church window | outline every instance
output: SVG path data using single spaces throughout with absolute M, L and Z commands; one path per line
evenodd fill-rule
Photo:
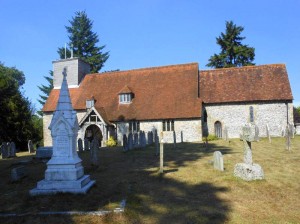
M 250 121 L 251 123 L 254 122 L 254 111 L 253 106 L 251 106 L 249 107 L 250 117 Z
M 129 124 L 129 131 L 132 132 L 136 132 L 140 131 L 140 122 L 138 121 L 130 121 Z
M 174 131 L 174 120 L 164 120 L 163 123 L 163 131 Z
M 222 125 L 220 121 L 216 121 L 214 125 L 215 131 L 215 136 L 219 138 L 222 138 Z
M 124 94 L 120 94 L 119 97 L 119 102 L 123 104 L 130 103 L 132 100 L 132 94 L 130 93 L 122 93 Z

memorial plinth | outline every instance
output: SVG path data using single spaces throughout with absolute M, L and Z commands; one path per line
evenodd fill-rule
M 95 182 L 90 179 L 89 175 L 84 175 L 84 169 L 81 163 L 81 160 L 78 156 L 76 149 L 77 136 L 79 127 L 76 113 L 73 109 L 70 98 L 70 96 L 66 79 L 66 70 L 65 68 L 63 74 L 64 76 L 56 110 L 54 113 L 51 123 L 49 127 L 53 141 L 53 153 L 51 158 L 47 164 L 47 168 L 45 172 L 45 179 L 38 182 L 36 188 L 30 190 L 30 195 L 38 195 L 64 193 L 85 194 Z

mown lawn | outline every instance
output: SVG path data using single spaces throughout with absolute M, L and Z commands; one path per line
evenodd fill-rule
M 292 140 L 292 152 L 285 150 L 285 140 L 281 138 L 273 138 L 271 145 L 266 138 L 252 144 L 254 162 L 261 165 L 265 174 L 265 180 L 250 182 L 246 182 L 232 176 L 235 163 L 243 162 L 243 143 L 237 139 L 233 140 L 229 143 L 222 140 L 210 142 L 208 150 L 199 143 L 180 143 L 175 150 L 172 143 L 165 145 L 165 172 L 162 176 L 158 173 L 159 163 L 159 157 L 155 156 L 155 146 L 149 146 L 145 149 L 137 149 L 123 154 L 121 147 L 100 150 L 99 155 L 100 165 L 97 169 L 91 166 L 89 160 L 89 152 L 80 153 L 86 174 L 90 174 L 91 178 L 96 180 L 96 185 L 85 195 L 60 194 L 53 196 L 46 196 L 30 197 L 28 191 L 36 186 L 37 181 L 44 179 L 45 163 L 33 159 L 29 164 L 25 165 L 29 172 L 29 176 L 14 184 L 10 180 L 10 172 L 18 161 L 34 157 L 26 153 L 19 153 L 17 158 L 0 160 L 0 213 L 15 213 L 28 215 L 17 217 L 0 217 L 0 223 L 143 223 L 285 223 L 300 223 L 300 135 Z M 68 216 L 64 215 L 41 216 L 35 213 L 43 211 L 94 211 L 112 209 L 118 206 L 122 198 L 127 200 L 125 212 L 120 214 L 110 214 L 105 216 L 77 215 Z M 215 171 L 210 162 L 215 150 L 221 151 L 224 157 L 225 172 Z

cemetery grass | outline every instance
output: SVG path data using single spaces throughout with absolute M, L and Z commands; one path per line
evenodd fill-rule
M 0 213 L 13 213 L 23 216 L 15 217 L 0 217 L 0 223 L 162 223 L 300 223 L 300 176 L 300 135 L 292 140 L 292 152 L 285 150 L 285 142 L 283 138 L 272 138 L 271 145 L 266 138 L 252 144 L 253 152 L 253 162 L 261 165 L 265 174 L 265 180 L 260 181 L 246 182 L 234 177 L 233 173 L 234 165 L 243 161 L 243 142 L 237 139 L 231 140 L 230 144 L 222 140 L 211 141 L 207 150 L 201 143 L 179 143 L 175 150 L 172 144 L 165 144 L 164 165 L 164 174 L 158 174 L 159 162 L 159 157 L 155 156 L 155 146 L 149 146 L 145 149 L 137 149 L 124 153 L 120 147 L 101 149 L 99 153 L 100 166 L 98 168 L 90 166 L 89 152 L 84 152 L 78 155 L 82 158 L 86 174 L 90 175 L 92 180 L 96 180 L 96 185 L 85 195 L 60 194 L 53 196 L 42 196 L 30 197 L 28 192 L 36 186 L 37 181 L 43 180 L 46 164 L 41 161 L 36 160 L 26 152 L 18 153 L 18 157 L 0 160 Z M 104 216 L 80 215 L 54 215 L 42 216 L 37 213 L 44 211 L 88 211 L 111 210 L 118 207 L 122 199 L 126 199 L 125 213 L 113 213 Z M 29 175 L 17 182 L 10 182 L 10 170 L 18 165 L 20 160 L 31 159 L 30 163 L 25 165 Z M 221 172 L 213 169 L 211 162 L 215 150 L 223 153 L 225 171 Z

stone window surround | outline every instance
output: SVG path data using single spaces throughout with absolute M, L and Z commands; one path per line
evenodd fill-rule
M 162 130 L 165 131 L 174 131 L 175 129 L 174 124 L 174 120 L 163 120 L 162 125 Z

